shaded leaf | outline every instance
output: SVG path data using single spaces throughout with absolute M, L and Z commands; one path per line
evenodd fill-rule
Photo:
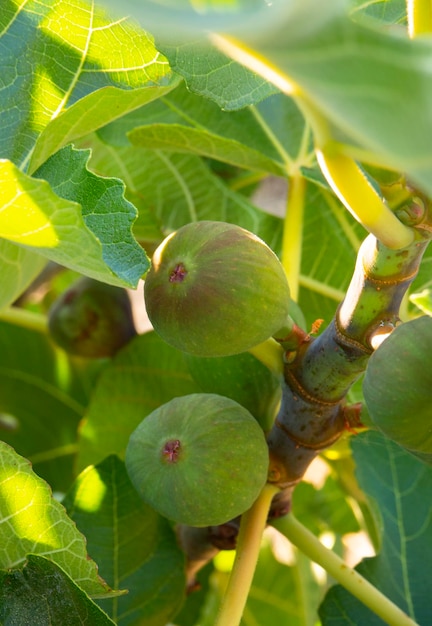
M 378 0 L 374 0 L 367 2 L 363 0 L 351 0 L 350 5 L 351 5 L 350 16 L 357 20 L 366 19 L 370 20 L 373 19 L 386 24 L 402 24 L 406 22 L 406 17 L 407 7 L 406 0 Z
M 365 161 L 385 165 L 392 169 L 405 172 L 426 192 L 432 192 L 431 176 L 432 160 L 429 138 L 432 132 L 432 88 L 429 76 L 429 62 L 432 56 L 432 43 L 428 37 L 411 40 L 389 30 L 384 32 L 353 22 L 343 14 L 343 5 L 339 3 L 339 12 L 318 24 L 318 17 L 321 12 L 323 18 L 328 12 L 326 5 L 315 3 L 316 28 L 312 28 L 306 20 L 290 20 L 288 14 L 285 20 L 280 10 L 280 21 L 257 40 L 253 34 L 245 39 L 249 46 L 297 84 L 323 116 L 335 127 L 337 139 L 346 144 L 362 148 Z M 394 109 L 394 102 L 398 102 L 398 109 Z M 427 112 L 419 117 L 419 111 Z
M 44 557 L 29 554 L 27 561 L 22 570 L 15 570 L 8 572 L 0 571 L 0 622 L 6 626 L 17 624 L 36 624 L 40 626 L 50 626 L 54 624 L 61 624 L 65 626 L 107 626 L 114 623 L 71 579 L 59 566 Z
M 295 514 L 314 534 L 318 535 L 328 531 L 342 535 L 360 531 L 359 524 L 351 508 L 346 499 L 346 495 L 342 490 L 340 486 L 332 476 L 328 476 L 323 486 L 317 489 L 309 483 L 303 481 L 296 488 L 293 495 L 293 510 Z
M 313 184 L 308 184 L 306 192 L 301 259 L 300 290 L 299 303 L 306 317 L 308 327 L 318 318 L 324 319 L 323 329 L 331 320 L 338 304 L 343 298 L 351 278 L 364 229 L 347 214 L 345 210 L 329 192 Z
M 148 414 L 161 405 L 175 397 L 197 392 L 199 388 L 193 381 L 187 370 L 182 353 L 169 346 L 154 333 L 150 332 L 136 337 L 114 357 L 101 374 L 95 387 L 80 433 L 78 460 L 80 470 L 93 463 L 97 463 L 110 454 L 114 453 L 123 457 L 131 433 Z
M 135 286 L 148 267 L 148 262 L 143 251 L 131 235 L 131 227 L 136 215 L 136 209 L 123 198 L 123 184 L 117 179 L 101 179 L 87 170 L 88 151 L 77 151 L 68 145 L 50 159 L 36 173 L 37 179 L 20 172 L 11 162 L 3 161 L 0 170 L 1 181 L 4 190 L 3 205 L 0 222 L 0 233 L 3 238 L 18 244 L 28 246 L 51 260 L 102 281 L 122 286 Z
M 89 595 L 102 597 L 110 593 L 109 586 L 98 576 L 96 564 L 88 558 L 85 539 L 78 531 L 75 525 L 67 516 L 64 507 L 53 498 L 48 484 L 32 471 L 29 461 L 16 454 L 14 450 L 4 442 L 0 442 L 0 544 L 2 548 L 0 555 L 0 568 L 7 569 L 19 566 L 24 562 L 28 554 L 35 554 L 45 556 L 56 563 Z
M 177 544 L 176 538 L 171 526 L 152 509 L 141 500 L 130 482 L 123 463 L 114 454 L 98 465 L 89 467 L 78 477 L 63 502 L 70 516 L 87 538 L 88 551 L 98 564 L 100 573 L 110 586 L 127 590 L 129 594 L 108 600 L 104 599 L 99 604 L 119 626 L 133 625 L 164 626 L 178 609 L 185 592 L 184 557 Z
M 100 130 L 98 134 L 103 140 L 117 146 L 126 145 L 126 133 L 131 143 L 144 147 L 169 151 L 194 153 L 209 157 L 244 168 L 286 176 L 297 171 L 299 167 L 311 166 L 315 161 L 310 142 L 310 134 L 303 117 L 293 100 L 281 94 L 274 95 L 254 106 L 240 111 L 222 111 L 217 104 L 205 98 L 190 93 L 185 86 L 181 85 L 168 95 L 149 105 L 139 109 Z
M 264 540 L 250 592 L 240 626 L 252 626 L 256 624 L 281 624 L 289 622 L 290 626 L 315 626 L 317 619 L 316 609 L 322 593 L 313 573 L 310 561 L 299 552 L 295 551 L 290 554 L 284 553 L 284 549 L 290 552 L 286 545 L 279 545 L 279 550 Z
M 267 367 L 250 354 L 244 353 L 233 356 L 205 358 L 195 357 L 191 355 L 184 355 L 189 370 L 193 378 L 203 392 L 222 395 L 236 401 L 248 410 L 257 420 L 264 430 L 269 430 L 273 422 L 280 399 L 281 394 L 280 383 L 277 377 L 270 372 Z
M 134 234 L 144 241 L 160 242 L 164 235 L 192 221 L 203 220 L 218 220 L 237 224 L 261 237 L 276 252 L 280 251 L 282 234 L 280 219 L 259 209 L 243 196 L 229 189 L 220 178 L 213 174 L 206 164 L 197 156 L 173 154 L 133 147 L 114 148 L 95 141 L 92 145 L 92 157 L 89 163 L 94 170 L 104 175 L 111 175 L 115 172 L 121 172 L 127 184 L 127 196 L 138 206 L 139 216 L 134 226 Z
M 156 45 L 168 59 L 173 70 L 182 76 L 186 81 L 190 90 L 214 101 L 223 109 L 229 111 L 237 110 L 249 105 L 254 104 L 277 92 L 278 89 L 256 74 L 230 59 L 222 53 L 209 47 L 200 41 L 183 43 L 177 46 L 158 41 Z M 225 89 L 220 89 L 223 84 Z
M 42 270 L 47 261 L 44 257 L 33 252 L 32 250 L 20 247 L 3 239 L 0 242 L 0 271 L 1 275 L 0 292 L 0 310 L 12 304 L 23 292 L 33 280 Z
M 429 625 L 432 610 L 429 579 L 423 574 L 432 567 L 432 516 L 428 498 L 432 488 L 432 469 L 377 432 L 370 431 L 357 436 L 352 443 L 359 484 L 369 497 L 378 503 L 382 521 L 382 551 L 375 557 L 363 560 L 357 567 L 358 571 L 410 616 L 416 622 L 422 626 Z M 320 615 L 325 626 L 343 623 L 381 625 L 383 621 L 338 585 L 331 589 L 320 609 Z
M 0 155 L 10 159 L 23 169 L 27 166 L 36 142 L 42 134 L 33 165 L 33 169 L 63 145 L 135 107 L 145 102 L 154 95 L 154 87 L 170 85 L 171 72 L 166 60 L 154 48 L 151 37 L 131 23 L 123 19 L 114 21 L 101 9 L 80 0 L 55 2 L 50 0 L 42 5 L 34 0 L 19 4 L 7 0 L 0 15 L 1 48 L 4 71 L 0 80 Z M 151 95 L 147 94 L 145 87 L 152 88 Z
M 15 418 L 8 429 L 0 427 L 0 438 L 14 447 L 18 453 L 30 458 L 34 465 L 36 472 L 49 482 L 53 489 L 63 492 L 70 484 L 73 472 L 73 460 L 76 450 L 77 428 L 88 400 L 88 392 L 97 370 L 86 363 L 70 360 L 63 351 L 54 348 L 46 334 L 0 321 L 0 413 Z

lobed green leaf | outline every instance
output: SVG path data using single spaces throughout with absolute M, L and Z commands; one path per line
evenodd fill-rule
M 380 553 L 375 557 L 363 560 L 357 567 L 359 572 L 409 615 L 417 623 L 425 626 L 430 622 L 431 604 L 429 579 L 425 574 L 432 565 L 432 518 L 429 502 L 429 495 L 432 488 L 432 469 L 379 433 L 370 431 L 354 437 L 352 445 L 360 487 L 379 505 L 382 522 L 382 545 Z M 333 626 L 338 623 L 382 625 L 383 621 L 337 584 L 329 591 L 320 609 L 320 615 L 325 626 Z
M 73 474 L 73 462 L 76 451 L 77 429 L 88 401 L 89 393 L 96 371 L 93 365 L 68 358 L 63 351 L 55 348 L 45 333 L 20 326 L 12 323 L 0 322 L 0 376 L 2 382 L 0 388 L 0 438 L 16 449 L 18 453 L 30 458 L 37 473 L 47 481 L 55 491 L 64 491 L 69 487 Z
M 103 599 L 99 604 L 119 626 L 147 624 L 145 626 L 165 626 L 176 611 L 183 599 L 185 587 L 184 559 L 171 526 L 152 509 L 141 500 L 130 482 L 123 463 L 113 454 L 96 466 L 90 466 L 80 474 L 63 501 L 69 515 L 76 523 L 79 530 L 85 534 L 89 553 L 98 563 L 100 573 L 110 586 L 129 590 L 127 594 L 109 600 Z
M 0 35 L 4 70 L 0 79 L 0 155 L 11 160 L 22 169 L 27 168 L 33 153 L 32 171 L 53 153 L 72 140 L 83 135 L 168 90 L 176 82 L 166 60 L 155 48 L 151 37 L 130 21 L 123 19 L 113 20 L 100 8 L 81 0 L 48 0 L 43 3 L 32 0 L 20 4 L 7 0 L 0 15 Z
M 0 265 L 1 271 L 0 294 L 0 310 L 5 308 L 13 303 L 31 283 L 34 279 L 42 270 L 46 264 L 47 260 L 42 256 L 29 249 L 20 247 L 4 239 L 0 239 Z
M 0 552 L 0 568 L 4 569 L 15 568 L 24 563 L 28 554 L 35 554 L 46 557 L 56 563 L 88 594 L 101 597 L 110 594 L 109 586 L 98 576 L 96 564 L 87 556 L 85 537 L 78 532 L 74 523 L 68 517 L 62 505 L 53 498 L 49 485 L 32 471 L 29 461 L 20 456 L 6 443 L 0 441 L 0 544 L 3 548 Z
M 281 246 L 281 219 L 260 210 L 246 197 L 231 189 L 197 156 L 176 154 L 167 154 L 161 151 L 152 151 L 129 146 L 117 148 L 103 144 L 95 140 L 92 144 L 92 156 L 90 164 L 94 170 L 104 175 L 111 175 L 116 171 L 122 173 L 127 185 L 126 195 L 138 206 L 139 216 L 134 226 L 135 236 L 145 242 L 160 243 L 166 234 L 192 221 L 208 219 L 235 223 L 253 232 L 263 239 L 274 250 L 279 253 Z
M 154 333 L 150 332 L 138 336 L 116 355 L 100 375 L 96 385 L 80 431 L 78 466 L 81 470 L 90 464 L 97 463 L 113 452 L 122 458 L 131 433 L 146 416 L 159 406 L 175 397 L 199 391 L 198 387 L 193 381 L 187 370 L 182 353 L 169 346 Z
M 140 277 L 148 268 L 149 263 L 144 253 L 132 236 L 131 227 L 136 215 L 136 210 L 123 196 L 124 187 L 121 181 L 114 179 L 103 179 L 93 174 L 87 169 L 88 151 L 78 151 L 68 146 L 50 158 L 35 174 L 34 178 L 23 173 L 9 161 L 3 161 L 0 165 L 1 182 L 4 186 L 3 204 L 0 219 L 0 235 L 8 241 L 25 246 L 58 263 L 102 281 L 121 286 L 136 286 Z
M 29 555 L 26 563 L 22 569 L 6 572 L 0 570 L 0 620 L 2 624 L 36 624 L 40 626 L 50 626 L 54 624 L 72 625 L 107 626 L 115 624 L 73 581 L 62 568 L 53 562 L 41 556 Z

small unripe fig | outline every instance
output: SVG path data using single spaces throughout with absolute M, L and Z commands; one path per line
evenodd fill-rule
M 145 283 L 144 289 L 147 312 L 155 330 L 170 344 L 184 352 L 203 357 L 224 356 L 241 353 L 269 338 L 285 324 L 290 302 L 288 284 L 284 270 L 278 258 L 266 244 L 253 234 L 235 225 L 222 222 L 203 221 L 188 224 L 166 238 L 155 252 Z
M 375 426 L 391 439 L 428 463 L 432 465 L 432 407 L 431 403 L 432 371 L 428 365 L 432 351 L 432 318 L 425 316 L 399 325 L 372 355 L 369 361 L 363 384 L 363 390 L 366 404 L 371 420 Z
M 48 322 L 50 333 L 54 341 L 70 354 L 90 358 L 96 358 L 109 357 L 113 355 L 136 335 L 130 300 L 125 289 L 102 283 L 87 277 L 79 279 L 56 300 L 50 309 Z
M 263 431 L 250 413 L 233 400 L 214 394 L 193 394 L 176 398 L 163 405 L 146 417 L 132 434 L 127 447 L 125 462 L 131 480 L 141 497 L 162 515 L 179 523 L 195 526 L 215 526 L 227 522 L 250 508 L 266 482 L 268 467 L 268 450 Z

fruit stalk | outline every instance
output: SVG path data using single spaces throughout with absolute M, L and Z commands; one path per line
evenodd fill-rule
M 396 626 L 417 626 L 417 623 L 367 580 L 360 575 L 357 571 L 352 569 L 336 554 L 327 548 L 306 528 L 291 514 L 283 519 L 273 522 L 274 526 L 307 556 L 320 565 L 337 581 L 387 623 Z
M 413 242 L 401 249 L 390 249 L 370 234 L 359 249 L 355 271 L 345 298 L 332 321 L 323 333 L 315 339 L 308 337 L 296 351 L 285 351 L 285 360 L 282 404 L 274 425 L 268 436 L 270 455 L 270 481 L 283 489 L 295 486 L 301 479 L 310 463 L 321 451 L 334 443 L 346 429 L 358 425 L 353 422 L 352 415 L 356 416 L 356 411 L 350 411 L 346 404 L 346 395 L 352 385 L 364 371 L 370 356 L 382 338 L 389 334 L 400 321 L 398 315 L 402 298 L 416 275 L 424 252 L 432 236 L 432 218 L 429 211 L 424 210 L 413 230 Z
M 251 509 L 242 515 L 240 529 L 237 544 L 237 553 L 226 591 L 215 626 L 236 626 L 240 623 L 249 592 L 258 558 L 261 542 L 262 534 L 266 524 L 269 509 L 272 499 L 276 492 L 275 486 L 266 485 Z

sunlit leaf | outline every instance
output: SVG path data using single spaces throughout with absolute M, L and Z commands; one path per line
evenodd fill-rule
M 109 593 L 109 586 L 98 576 L 96 564 L 87 556 L 85 537 L 78 532 L 75 525 L 68 517 L 63 507 L 53 498 L 48 484 L 34 473 L 28 461 L 15 453 L 14 449 L 0 441 L 0 544 L 3 548 L 0 552 L 0 568 L 7 569 L 23 564 L 28 554 L 35 554 L 46 557 L 58 564 L 89 595 L 102 597 Z
M 156 87 L 168 88 L 172 79 L 171 72 L 166 60 L 155 50 L 151 37 L 126 19 L 112 20 L 103 10 L 81 0 L 36 2 L 32 0 L 20 4 L 7 0 L 1 11 L 0 24 L 3 70 L 0 82 L 0 155 L 10 159 L 23 169 L 27 166 L 39 136 L 40 142 L 34 156 L 33 169 L 65 144 L 157 96 Z
M 178 546 L 174 532 L 169 524 L 141 500 L 130 482 L 123 463 L 115 456 L 110 456 L 97 466 L 90 466 L 79 476 L 63 502 L 69 514 L 86 537 L 89 554 L 98 562 L 99 572 L 110 586 L 129 590 L 126 595 L 103 601 L 99 604 L 119 626 L 133 625 L 164 626 L 178 609 L 184 595 L 185 583 L 183 555 Z
M 10 161 L 3 161 L 0 167 L 0 177 L 4 192 L 0 223 L 0 236 L 12 242 L 25 246 L 60 264 L 105 282 L 118 285 L 136 286 L 139 279 L 148 267 L 148 262 L 143 252 L 131 235 L 131 227 L 136 215 L 136 209 L 123 198 L 123 184 L 117 179 L 101 179 L 87 170 L 88 151 L 78 151 L 68 146 L 49 159 L 35 174 L 35 179 L 19 171 Z

